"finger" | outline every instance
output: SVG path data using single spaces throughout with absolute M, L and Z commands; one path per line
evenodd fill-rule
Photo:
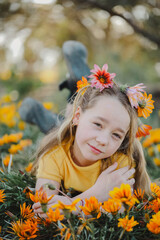
M 118 164 L 116 161 L 115 163 L 110 166 L 105 170 L 103 171 L 106 172 L 107 174 L 112 172 L 117 168 Z
M 126 180 L 130 178 L 135 172 L 135 169 L 133 168 L 129 170 L 123 174 L 123 178 L 124 176 Z
M 132 186 L 135 182 L 135 179 L 133 177 L 131 180 L 130 178 L 127 182 L 128 184 Z
M 38 213 L 37 216 L 41 218 L 47 218 L 48 216 L 44 213 Z
M 121 175 L 122 175 L 128 171 L 129 170 L 129 166 L 125 166 L 125 167 L 119 169 L 115 171 L 116 175 L 117 173 Z
M 34 203 L 32 206 L 32 209 L 36 209 L 41 207 L 41 206 L 40 202 L 36 202 L 38 203 Z

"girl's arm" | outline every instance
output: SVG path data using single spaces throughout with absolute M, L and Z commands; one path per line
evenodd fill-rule
M 80 198 L 84 200 L 87 198 L 88 199 L 92 196 L 94 196 L 101 202 L 108 200 L 109 196 L 109 191 L 113 190 L 114 187 L 119 187 L 123 183 L 127 183 L 131 185 L 132 188 L 135 182 L 134 178 L 130 178 L 136 170 L 134 168 L 130 169 L 129 168 L 128 166 L 117 170 L 115 170 L 117 166 L 117 163 L 115 163 L 101 173 L 96 182 L 91 188 L 73 198 L 66 197 L 64 196 L 60 196 L 58 191 L 60 187 L 60 183 L 57 182 L 52 180 L 39 178 L 37 181 L 36 186 L 36 190 L 40 189 L 41 186 L 45 186 L 45 184 L 50 183 L 54 185 L 57 189 L 58 190 L 51 190 L 47 188 L 46 191 L 48 196 L 55 194 L 55 195 L 48 203 L 48 208 L 50 208 L 59 201 L 63 202 L 65 204 L 71 204 L 71 202 L 78 198 Z M 35 203 L 33 206 L 34 212 L 40 214 L 41 217 L 46 217 L 46 214 L 43 213 L 40 203 Z

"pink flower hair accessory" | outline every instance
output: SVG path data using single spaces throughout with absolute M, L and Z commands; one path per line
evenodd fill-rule
M 103 65 L 102 69 L 102 71 L 98 65 L 94 64 L 94 69 L 93 69 L 90 71 L 94 74 L 89 75 L 88 77 L 92 79 L 91 82 L 91 87 L 99 88 L 101 92 L 104 88 L 107 88 L 112 87 L 114 83 L 113 80 L 113 78 L 117 75 L 114 73 L 109 73 L 108 70 L 108 65 L 106 64 Z

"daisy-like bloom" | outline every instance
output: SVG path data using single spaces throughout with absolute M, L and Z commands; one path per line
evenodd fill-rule
M 144 117 L 145 119 L 150 116 L 150 115 L 152 112 L 154 108 L 154 104 L 153 106 L 154 101 L 152 99 L 152 94 L 149 94 L 148 97 L 146 92 L 144 92 L 144 93 L 140 98 L 138 102 L 138 116 L 140 117 Z
M 115 73 L 111 73 L 107 72 L 108 68 L 108 65 L 106 64 L 103 65 L 102 69 L 102 71 L 98 65 L 94 64 L 94 69 L 91 70 L 91 72 L 94 73 L 89 76 L 87 77 L 92 78 L 91 85 L 93 87 L 99 88 L 101 92 L 104 88 L 107 88 L 112 87 L 114 82 L 113 83 L 113 79 L 116 75 Z
M 138 131 L 137 129 L 136 137 L 144 137 L 150 134 L 149 131 L 150 130 L 153 128 L 149 125 L 142 124 L 138 126 Z
M 112 190 L 114 191 L 110 191 L 109 194 L 112 198 L 120 201 L 126 206 L 127 205 L 131 207 L 137 202 L 138 202 L 138 199 L 133 196 L 132 195 L 131 186 L 128 184 L 121 184 L 120 188 L 116 187 Z
M 153 233 L 155 234 L 159 234 L 160 232 L 160 211 L 158 212 L 154 215 L 153 215 L 151 220 L 150 221 L 147 225 L 148 230 Z
M 32 218 L 34 217 L 34 213 L 33 210 L 32 210 L 30 205 L 26 207 L 26 203 L 23 203 L 23 205 L 20 205 L 20 213 L 23 219 L 27 219 Z
M 77 92 L 79 92 L 82 88 L 90 85 L 85 77 L 82 76 L 82 80 L 79 80 L 77 83 Z M 83 90 L 81 94 L 83 95 L 84 94 L 86 89 L 84 89 L 84 92 Z
M 150 135 L 148 136 L 147 137 L 143 142 L 143 147 L 147 148 L 148 147 L 152 145 L 153 144 L 155 144 L 160 143 L 160 128 L 154 128 L 156 129 L 152 129 L 150 132 Z
M 116 215 L 119 210 L 120 210 L 121 206 L 121 202 L 117 200 L 113 199 L 108 199 L 108 201 L 105 201 L 102 206 L 102 207 L 105 211 L 114 214 L 112 215 Z
M 76 211 L 77 210 L 76 205 L 76 204 L 82 199 L 79 198 L 75 199 L 69 206 L 67 203 L 67 205 L 63 203 L 60 201 L 58 201 L 58 204 L 53 205 L 52 208 L 58 208 L 63 210 L 64 211 L 73 212 L 71 211 Z
M 3 203 L 5 199 L 5 197 L 4 190 L 0 190 L 0 202 L 2 202 Z
M 151 183 L 150 189 L 151 187 L 152 197 L 154 198 L 158 198 L 156 197 L 160 198 L 160 186 L 159 186 L 155 183 Z
M 51 222 L 55 222 L 60 221 L 64 219 L 64 215 L 60 214 L 60 212 L 58 208 L 54 209 L 56 210 L 54 212 L 52 208 L 49 208 L 48 212 L 46 213 L 48 217 Z
M 100 208 L 102 204 L 103 203 L 98 202 L 98 200 L 93 196 L 91 197 L 89 198 L 91 199 L 85 199 L 85 204 L 84 206 L 80 206 L 80 207 L 84 213 L 85 215 L 89 215 L 96 216 L 96 218 L 99 218 L 101 215 Z
M 133 231 L 133 227 L 139 224 L 137 221 L 134 221 L 134 217 L 133 215 L 131 219 L 128 219 L 128 216 L 123 217 L 125 218 L 120 218 L 118 219 L 119 223 L 118 221 L 118 227 L 122 227 L 124 230 L 128 232 Z
M 54 195 L 52 195 L 48 198 L 47 194 L 44 190 L 43 192 L 43 187 L 42 187 L 38 190 L 40 191 L 36 191 L 34 196 L 32 193 L 29 193 L 30 198 L 33 202 L 37 203 L 35 202 L 40 202 L 42 209 L 44 212 L 47 212 L 47 203 L 51 200 Z
M 36 231 L 37 232 L 38 230 L 37 223 L 36 219 L 28 219 L 24 222 L 23 222 L 20 220 L 19 220 L 16 222 L 11 223 L 12 227 L 11 228 L 13 232 L 10 233 L 17 235 L 18 236 L 20 240 L 24 240 L 28 239 L 26 240 L 32 239 L 37 237 Z
M 91 218 L 87 219 L 84 217 L 83 218 L 79 218 L 79 220 L 80 220 L 82 224 L 78 227 L 77 234 L 77 236 L 78 234 L 79 236 L 85 227 L 88 232 L 92 232 L 92 228 L 91 230 L 89 223 L 90 224 L 91 221 L 95 220 L 95 218 Z
M 153 199 L 155 200 L 151 201 L 149 205 L 149 209 L 152 209 L 156 214 L 159 210 L 160 212 L 160 198 L 156 198 L 158 199 Z
M 128 97 L 132 107 L 138 108 L 138 102 L 140 98 L 141 97 L 143 96 L 142 92 L 144 92 L 144 88 L 146 88 L 143 83 L 139 83 L 141 84 L 138 84 L 132 87 L 127 87 L 126 89 L 126 93 Z
M 134 196 L 141 202 L 143 202 L 144 196 L 145 191 L 143 190 L 142 192 L 142 189 L 136 189 L 138 190 L 134 190 Z

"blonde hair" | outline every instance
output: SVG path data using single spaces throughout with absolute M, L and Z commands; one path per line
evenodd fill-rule
M 45 136 L 38 150 L 37 154 L 37 158 L 34 165 L 34 171 L 37 167 L 39 158 L 48 151 L 55 146 L 64 142 L 72 141 L 76 131 L 76 127 L 72 123 L 73 118 L 78 107 L 81 107 L 82 112 L 84 112 L 88 109 L 93 107 L 99 97 L 104 96 L 109 96 L 117 98 L 126 109 L 130 117 L 130 124 L 129 129 L 120 147 L 117 151 L 125 154 L 129 157 L 129 162 L 131 168 L 135 162 L 136 163 L 135 184 L 135 189 L 139 188 L 143 190 L 149 195 L 150 184 L 150 180 L 146 170 L 145 160 L 142 148 L 140 142 L 136 138 L 136 132 L 138 127 L 137 122 L 137 114 L 136 110 L 132 107 L 126 94 L 115 84 L 114 84 L 112 88 L 106 88 L 102 91 L 101 91 L 90 86 L 87 86 L 80 90 L 75 99 L 73 103 L 73 107 L 72 111 L 68 117 L 63 122 L 60 127 L 52 129 L 49 134 Z M 108 164 L 112 164 L 112 156 L 110 157 L 102 160 L 102 171 L 106 169 L 109 165 Z

